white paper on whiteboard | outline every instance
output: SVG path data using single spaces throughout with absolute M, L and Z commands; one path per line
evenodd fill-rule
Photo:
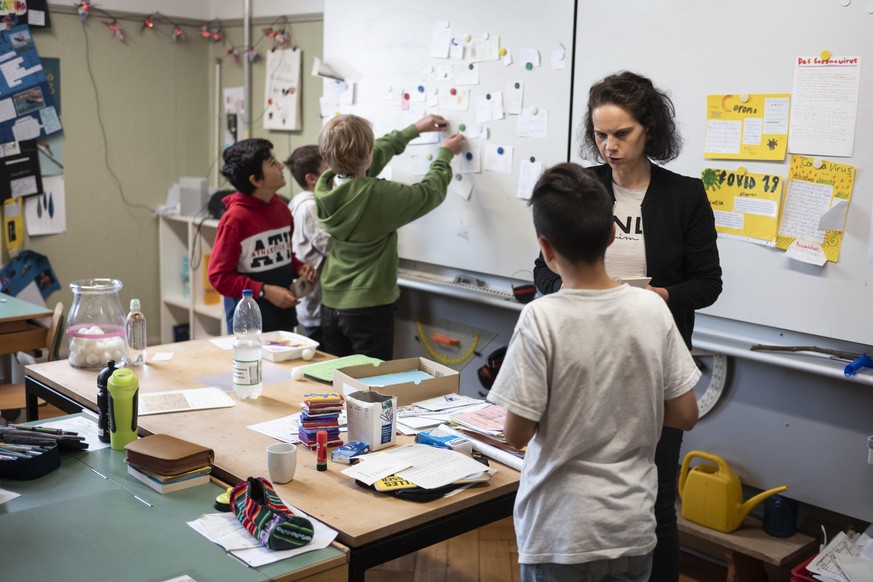
M 513 146 L 501 146 L 493 144 L 486 144 L 483 162 L 483 166 L 484 170 L 489 171 L 505 173 L 512 173 L 512 168 Z

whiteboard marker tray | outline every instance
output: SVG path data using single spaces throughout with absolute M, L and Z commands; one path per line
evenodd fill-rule
M 283 331 L 276 331 L 261 334 L 262 348 L 264 358 L 274 361 L 282 361 L 304 357 L 304 351 L 311 350 L 313 355 L 319 343 L 305 336 L 291 332 Z

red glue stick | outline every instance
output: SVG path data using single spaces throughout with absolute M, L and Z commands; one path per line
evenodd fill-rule
M 317 471 L 327 471 L 327 431 L 323 430 L 319 430 L 316 437 L 317 447 Z

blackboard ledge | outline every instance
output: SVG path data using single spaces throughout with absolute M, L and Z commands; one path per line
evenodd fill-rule
M 787 346 L 810 346 L 870 354 L 873 350 L 869 346 L 839 341 L 828 338 L 740 322 L 698 313 L 692 341 L 694 348 L 723 354 L 733 357 L 740 358 L 862 384 L 873 385 L 873 368 L 863 368 L 855 375 L 846 377 L 844 371 L 848 361 L 824 354 L 809 352 L 751 351 L 751 346 L 757 344 Z

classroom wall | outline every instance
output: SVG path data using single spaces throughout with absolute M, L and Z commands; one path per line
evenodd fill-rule
M 131 297 L 141 298 L 147 319 L 154 324 L 149 337 L 158 338 L 158 297 L 157 219 L 151 210 L 165 201 L 168 187 L 181 176 L 204 174 L 208 166 L 206 156 L 209 134 L 208 88 L 209 46 L 204 43 L 172 43 L 168 39 L 139 34 L 138 24 L 122 22 L 127 33 L 124 43 L 115 40 L 101 20 L 93 17 L 83 24 L 77 15 L 52 12 L 52 29 L 33 31 L 39 56 L 60 58 L 67 231 L 61 234 L 27 238 L 25 247 L 48 257 L 63 288 L 47 299 L 50 305 L 61 299 L 69 310 L 73 297 L 68 287 L 69 281 L 94 277 L 113 277 L 123 281 L 122 302 L 126 307 Z
M 63 300 L 69 313 L 73 298 L 68 286 L 71 281 L 91 277 L 114 277 L 125 283 L 120 295 L 125 309 L 132 297 L 140 297 L 149 326 L 149 343 L 160 342 L 159 314 L 158 219 L 151 210 L 165 202 L 168 189 L 182 176 L 211 176 L 220 156 L 213 137 L 217 117 L 214 105 L 216 59 L 221 59 L 222 87 L 243 86 L 243 66 L 223 57 L 230 46 L 243 46 L 243 28 L 240 22 L 225 24 L 226 43 L 213 45 L 195 37 L 184 43 L 173 43 L 165 36 L 139 34 L 140 21 L 121 19 L 126 34 L 124 43 L 115 40 L 99 18 L 91 18 L 83 25 L 77 14 L 52 11 L 52 29 L 33 32 L 40 56 L 60 58 L 67 220 L 67 233 L 27 238 L 25 247 L 48 257 L 63 288 L 46 299 L 49 306 Z M 303 50 L 302 103 L 304 130 L 296 132 L 269 132 L 255 123 L 251 135 L 272 140 L 278 158 L 285 159 L 296 146 L 314 142 L 321 125 L 317 115 L 322 83 L 309 75 L 314 56 L 321 54 L 322 22 L 287 23 L 295 44 Z M 252 107 L 262 103 L 264 88 L 264 60 L 252 64 Z M 258 43 L 269 20 L 261 25 L 256 19 L 252 28 L 252 44 Z M 288 175 L 289 185 L 280 193 L 287 198 L 300 190 Z M 107 156 L 99 119 L 105 128 L 109 169 L 103 159 Z M 269 45 L 262 41 L 256 48 L 263 54 Z M 88 72 L 89 62 L 95 79 L 93 85 Z M 2 264 L 9 259 L 4 250 Z M 230 187 L 222 180 L 218 187 Z M 252 119 L 260 119 L 257 109 Z

